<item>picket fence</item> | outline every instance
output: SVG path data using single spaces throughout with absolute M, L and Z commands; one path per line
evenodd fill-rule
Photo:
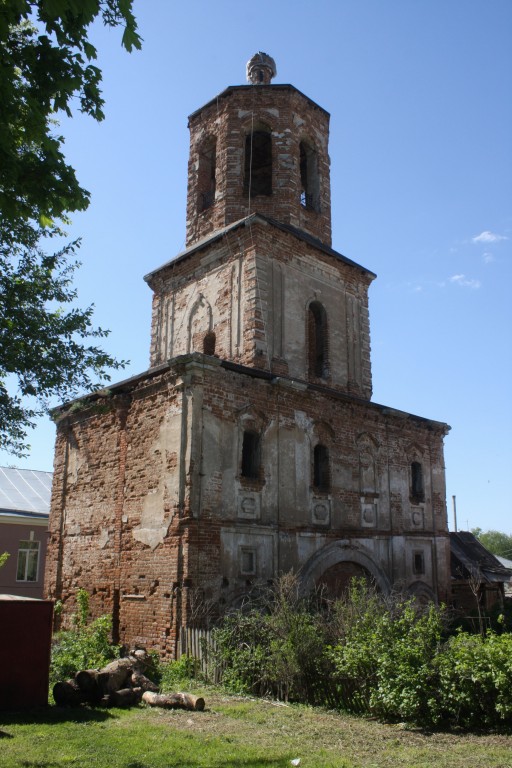
M 198 659 L 201 671 L 206 679 L 214 683 L 220 683 L 220 670 L 217 666 L 213 664 L 210 658 L 210 650 L 215 648 L 211 630 L 198 628 L 185 627 L 181 627 L 177 653 L 178 659 L 184 656 L 189 656 Z

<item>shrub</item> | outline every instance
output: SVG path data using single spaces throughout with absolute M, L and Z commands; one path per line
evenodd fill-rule
M 222 674 L 222 683 L 232 691 L 272 696 L 304 702 L 338 707 L 354 713 L 367 713 L 389 721 L 410 721 L 429 727 L 442 725 L 469 728 L 497 727 L 512 722 L 512 634 L 489 632 L 484 636 L 460 632 L 446 639 L 446 615 L 443 607 L 419 605 L 415 600 L 398 595 L 384 596 L 363 581 L 354 581 L 342 599 L 322 610 L 300 597 L 293 576 L 280 579 L 265 600 L 251 606 L 249 611 L 229 615 L 214 632 L 214 648 L 209 650 Z
M 424 611 L 413 599 L 404 600 L 397 596 L 386 599 L 363 581 L 354 581 L 347 593 L 334 607 L 340 641 L 328 651 L 339 687 L 340 706 L 350 710 L 369 713 L 388 719 L 423 720 L 428 712 L 430 696 L 435 688 L 435 670 L 433 662 L 439 646 L 443 625 L 443 613 L 433 605 Z M 347 687 L 353 694 L 348 697 L 344 694 Z
M 245 612 L 239 612 L 227 615 L 221 625 L 213 630 L 213 642 L 208 654 L 225 688 L 235 693 L 253 693 L 257 695 L 265 695 L 269 693 L 266 682 L 267 674 L 267 660 L 270 654 L 270 634 L 263 615 L 260 611 L 253 609 Z
M 234 692 L 276 696 L 285 700 L 310 701 L 318 698 L 316 691 L 319 666 L 322 660 L 325 643 L 323 623 L 320 614 L 313 612 L 309 603 L 299 593 L 297 578 L 289 573 L 279 579 L 271 590 L 248 606 L 245 611 L 227 616 L 213 634 L 213 647 L 209 653 L 225 686 Z
M 432 719 L 437 722 L 443 722 L 468 728 L 479 728 L 512 722 L 512 634 L 497 635 L 491 631 L 484 637 L 461 632 L 449 639 L 436 660 L 439 674 L 439 689 L 438 704 Z
M 329 651 L 340 690 L 340 705 L 352 711 L 363 711 L 388 720 L 412 721 L 425 726 L 447 725 L 468 728 L 496 727 L 512 721 L 512 635 L 489 632 L 484 636 L 461 632 L 444 641 L 444 610 L 432 605 L 422 611 L 412 600 L 395 600 L 391 603 L 365 587 L 364 583 L 353 583 L 346 598 L 339 603 L 336 609 L 340 631 L 340 642 Z M 343 696 L 343 689 L 347 685 L 361 694 L 353 701 Z
M 53 683 L 73 677 L 79 670 L 100 668 L 115 658 L 119 657 L 120 650 L 119 646 L 112 644 L 110 639 L 112 626 L 110 616 L 102 616 L 88 624 L 89 594 L 81 588 L 77 594 L 78 611 L 71 617 L 74 625 L 73 629 L 61 631 L 55 636 L 52 646 L 50 672 L 50 681 Z
M 160 687 L 163 693 L 175 692 L 177 686 L 184 683 L 188 683 L 192 680 L 196 680 L 201 677 L 200 662 L 196 657 L 185 655 L 179 659 L 161 665 L 160 683 Z

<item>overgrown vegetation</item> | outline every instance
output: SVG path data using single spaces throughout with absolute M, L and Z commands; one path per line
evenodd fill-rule
M 50 682 L 53 683 L 71 678 L 79 670 L 101 668 L 120 655 L 120 647 L 110 642 L 112 624 L 109 616 L 102 616 L 88 623 L 89 605 L 89 596 L 86 590 L 79 589 L 77 595 L 77 611 L 73 616 L 73 628 L 59 632 L 55 637 L 52 646 L 50 672 Z
M 184 688 L 188 688 L 192 685 L 196 686 L 198 682 L 202 680 L 201 666 L 199 660 L 192 656 L 183 655 L 179 660 L 169 662 L 160 666 L 158 678 L 159 687 L 163 693 L 175 692 L 177 687 Z M 150 679 L 156 679 L 149 674 Z
M 289 573 L 239 612 L 228 615 L 214 631 L 208 653 L 211 673 L 232 693 L 257 695 L 305 704 L 321 705 L 355 714 L 371 715 L 387 722 L 408 722 L 426 727 L 459 727 L 476 730 L 512 727 L 512 634 L 489 631 L 483 635 L 450 629 L 445 609 L 432 605 L 424 606 L 398 595 L 383 596 L 363 580 L 354 580 L 344 597 L 331 603 L 318 595 L 314 600 L 301 596 L 296 578 Z M 73 628 L 57 634 L 52 651 L 51 682 L 67 679 L 81 669 L 100 668 L 119 655 L 121 649 L 110 642 L 111 622 L 106 615 L 88 623 L 89 597 L 85 590 L 79 590 Z M 153 654 L 151 669 L 146 672 L 166 692 L 194 688 L 203 677 L 198 660 L 187 656 L 162 666 Z
M 314 603 L 300 597 L 294 577 L 288 576 L 280 580 L 270 596 L 247 607 L 246 611 L 228 616 L 214 632 L 211 654 L 222 682 L 230 691 L 272 696 L 280 699 L 331 706 L 350 712 L 372 715 L 387 721 L 411 722 L 430 727 L 460 727 L 477 729 L 512 725 L 512 634 L 488 632 L 483 637 L 459 631 L 449 635 L 446 611 L 433 605 L 425 606 L 396 595 L 386 598 L 363 581 L 354 581 L 344 598 L 332 603 Z

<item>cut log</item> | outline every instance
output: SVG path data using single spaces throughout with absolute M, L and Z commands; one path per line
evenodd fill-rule
M 149 691 L 145 691 L 142 697 L 142 701 L 149 706 L 154 706 L 171 709 L 183 709 L 197 711 L 203 711 L 205 707 L 205 703 L 204 698 L 195 696 L 187 693 L 159 694 Z
M 140 701 L 144 691 L 158 692 L 158 687 L 143 674 L 148 662 L 148 655 L 143 651 L 134 651 L 130 656 L 115 660 L 99 670 L 82 670 L 77 673 L 74 680 L 57 683 L 54 688 L 54 698 L 56 703 L 61 706 L 88 703 L 93 705 L 114 706 L 129 706 Z
M 86 702 L 86 698 L 74 680 L 68 680 L 66 681 L 57 682 L 53 687 L 53 696 L 56 706 L 78 706 Z
M 81 670 L 75 676 L 75 681 L 86 700 L 90 703 L 94 703 L 99 702 L 104 694 L 103 688 L 100 683 L 99 674 L 98 670 Z
M 106 706 L 113 706 L 121 708 L 127 708 L 140 702 L 143 693 L 141 688 L 126 688 L 112 692 L 103 698 L 102 702 Z
M 134 671 L 139 671 L 140 667 L 140 662 L 136 659 L 129 657 L 125 657 L 114 661 L 102 668 L 97 674 L 97 679 L 102 692 L 106 694 L 123 689 L 129 685 L 129 680 Z
M 150 691 L 156 693 L 159 691 L 159 687 L 152 681 L 143 674 L 139 672 L 134 672 L 131 677 L 131 684 L 135 687 L 140 688 L 144 691 Z

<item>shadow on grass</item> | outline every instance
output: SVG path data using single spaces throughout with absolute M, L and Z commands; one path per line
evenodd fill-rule
M 106 709 L 96 709 L 89 707 L 66 707 L 48 706 L 48 707 L 26 710 L 19 710 L 15 712 L 0 712 L 0 720 L 3 737 L 10 735 L 3 730 L 6 726 L 15 725 L 46 724 L 72 722 L 82 723 L 91 722 L 103 722 L 118 716 Z
M 223 758 L 219 761 L 215 759 L 208 763 L 204 763 L 204 757 L 200 757 L 197 762 L 188 760 L 187 761 L 171 762 L 166 763 L 166 768 L 198 768 L 206 765 L 210 768 L 269 768 L 270 765 L 273 768 L 290 768 L 290 758 L 274 758 L 270 757 L 264 758 L 248 758 L 238 757 L 231 759 L 227 759 Z M 153 764 L 137 761 L 131 761 L 124 766 L 124 768 L 152 768 Z

